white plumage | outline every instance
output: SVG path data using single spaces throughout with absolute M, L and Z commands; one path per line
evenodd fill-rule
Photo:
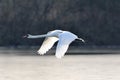
M 58 41 L 58 38 L 54 37 L 47 37 L 42 44 L 39 50 L 38 49 L 38 53 L 42 55 L 46 53 L 49 49 L 51 49 L 54 44 L 54 43 Z
M 46 37 L 39 50 L 38 49 L 38 54 L 42 55 L 46 53 L 49 49 L 51 49 L 54 44 L 54 43 L 58 41 L 58 42 L 55 55 L 57 58 L 62 58 L 66 52 L 71 42 L 75 40 L 76 39 L 83 41 L 81 42 L 86 42 L 81 38 L 79 38 L 74 34 L 68 31 L 56 30 L 52 31 L 51 31 L 46 34 L 42 35 L 31 35 L 29 34 L 23 37 L 32 38 L 39 38 Z

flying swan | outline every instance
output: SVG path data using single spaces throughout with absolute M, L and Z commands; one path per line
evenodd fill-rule
M 78 38 L 78 36 L 68 31 L 58 30 L 54 30 L 47 33 L 48 34 L 38 35 L 32 35 L 28 34 L 23 37 L 26 38 L 41 38 L 46 37 L 39 50 L 38 49 L 38 54 L 43 55 L 50 49 L 51 49 L 54 44 L 54 43 L 58 41 L 56 51 L 55 56 L 60 59 L 61 58 L 63 57 L 67 50 L 71 42 L 75 40 L 75 39 L 82 40 L 80 41 L 85 42 L 82 38 Z

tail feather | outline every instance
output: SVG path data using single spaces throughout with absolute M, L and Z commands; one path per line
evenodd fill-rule
M 81 42 L 85 43 L 85 40 L 81 38 L 77 38 L 77 39 L 83 41 Z

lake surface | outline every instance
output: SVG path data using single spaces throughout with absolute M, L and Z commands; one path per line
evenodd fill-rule
M 0 55 L 0 80 L 120 80 L 120 54 L 105 54 L 99 55 L 101 54 L 96 55 L 92 54 L 93 55 L 65 55 L 65 57 L 61 59 L 56 59 L 54 55 L 36 56 L 28 55 L 24 56 L 18 55 L 14 55 L 14 52 L 13 54 L 7 55 Z

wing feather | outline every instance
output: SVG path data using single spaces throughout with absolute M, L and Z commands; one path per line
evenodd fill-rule
M 74 41 L 77 37 L 77 36 L 69 32 L 63 32 L 65 33 L 61 33 L 59 36 L 59 42 L 58 42 L 55 56 L 58 58 L 62 58 L 67 51 L 68 48 L 71 42 Z
M 59 40 L 58 39 L 57 37 L 47 37 L 42 44 L 39 50 L 38 49 L 38 54 L 44 55 L 42 54 L 44 54 L 50 49 L 51 49 L 55 42 Z

